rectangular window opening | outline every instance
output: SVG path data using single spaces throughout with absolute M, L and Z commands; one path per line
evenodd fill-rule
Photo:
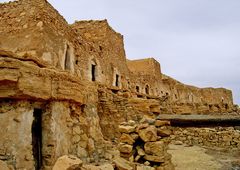
M 118 88 L 119 84 L 119 76 L 120 75 L 116 74 L 116 80 L 115 84 Z
M 96 81 L 96 65 L 92 64 L 91 69 L 92 81 Z
M 140 89 L 139 86 L 136 86 L 136 91 L 138 94 Z
M 64 64 L 65 70 L 70 70 L 71 68 L 71 57 L 70 48 L 67 44 L 66 54 L 65 55 L 65 60 Z

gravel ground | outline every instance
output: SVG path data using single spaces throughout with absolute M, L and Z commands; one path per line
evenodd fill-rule
M 240 170 L 240 149 L 238 150 L 233 150 L 229 151 L 217 149 L 203 148 L 198 146 L 194 146 L 176 145 L 171 144 L 170 143 L 168 152 L 172 154 L 172 160 L 176 170 Z

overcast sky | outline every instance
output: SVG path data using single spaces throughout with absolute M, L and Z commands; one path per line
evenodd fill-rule
M 235 103 L 240 104 L 240 0 L 123 0 L 119 1 L 109 0 L 48 0 L 66 19 L 70 24 L 76 20 L 107 19 L 110 25 L 124 36 L 125 47 L 127 58 L 134 59 L 153 57 L 161 63 L 162 72 L 184 83 L 194 85 L 200 87 L 224 87 L 233 90 Z

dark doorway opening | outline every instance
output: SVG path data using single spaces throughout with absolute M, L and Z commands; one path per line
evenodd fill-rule
M 91 67 L 91 71 L 92 81 L 96 81 L 96 65 L 92 64 Z
M 33 116 L 32 131 L 32 150 L 35 163 L 35 168 L 36 170 L 40 170 L 42 166 L 42 110 L 40 109 L 34 109 Z
M 147 84 L 145 88 L 145 93 L 149 95 L 149 86 Z
M 116 80 L 115 84 L 118 88 L 119 84 L 119 76 L 120 75 L 116 74 Z
M 136 86 L 136 91 L 138 94 L 140 90 L 139 86 Z

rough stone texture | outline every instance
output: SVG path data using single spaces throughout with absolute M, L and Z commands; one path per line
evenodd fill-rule
M 112 164 L 106 163 L 105 164 L 97 166 L 95 165 L 90 165 L 92 164 L 88 165 L 88 164 L 82 166 L 81 169 L 82 170 L 114 170 L 114 168 Z
M 130 133 L 135 131 L 135 127 L 133 126 L 126 126 L 120 125 L 119 128 L 119 132 L 124 133 Z
M 131 145 L 126 144 L 122 143 L 121 142 L 118 146 L 119 151 L 122 153 L 127 153 L 128 154 L 132 152 L 132 150 L 133 146 Z
M 150 154 L 155 155 L 161 157 L 165 156 L 164 155 L 165 150 L 166 152 L 166 144 L 162 141 L 159 141 L 155 142 L 149 142 L 145 143 L 144 148 L 145 152 L 147 153 L 145 154 Z
M 34 114 L 37 109 L 41 110 L 42 154 L 43 169 L 51 169 L 58 158 L 64 155 L 74 155 L 87 163 L 112 158 L 108 151 L 113 147 L 111 142 L 116 142 L 122 131 L 130 136 L 121 137 L 122 142 L 130 144 L 142 138 L 146 141 L 155 141 L 170 134 L 164 129 L 159 128 L 163 122 L 149 120 L 150 127 L 139 129 L 139 133 L 135 131 L 134 122 L 129 122 L 128 127 L 118 128 L 121 122 L 130 120 L 139 121 L 144 116 L 153 118 L 162 113 L 175 113 L 179 114 L 195 112 L 204 114 L 209 113 L 238 111 L 233 105 L 231 91 L 223 88 L 199 88 L 183 84 L 161 73 L 160 65 L 154 58 L 132 61 L 127 61 L 123 42 L 123 36 L 112 29 L 106 20 L 100 21 L 79 21 L 71 25 L 45 0 L 21 0 L 7 3 L 0 3 L 0 130 L 0 160 L 4 160 L 9 166 L 18 169 L 33 169 L 36 162 L 33 149 L 32 125 L 34 121 Z M 132 153 L 129 158 L 134 161 Z M 146 164 L 152 163 L 146 161 Z
M 145 159 L 152 162 L 163 163 L 164 161 L 164 157 L 161 157 L 153 155 L 145 155 L 144 158 Z
M 28 102 L 5 102 L 1 101 L 0 122 L 1 127 L 0 130 L 1 137 L 0 144 L 1 148 L 0 149 L 0 159 L 3 160 L 10 165 L 14 165 L 17 169 L 25 168 L 30 170 L 34 163 L 32 154 L 32 150 L 31 143 L 32 145 L 31 132 L 31 127 L 33 119 L 33 109 Z
M 115 165 L 118 169 L 119 170 L 133 170 L 134 169 L 132 164 L 124 159 L 120 157 L 117 157 L 113 159 L 113 161 Z
M 151 125 L 155 123 L 155 120 L 151 119 L 143 119 L 139 122 L 143 122 L 135 125 L 135 133 L 139 134 L 140 137 L 135 139 L 133 143 L 131 145 L 126 143 L 129 141 L 127 141 L 124 143 L 119 143 L 118 145 L 118 149 L 120 152 L 120 156 L 133 163 L 137 165 L 137 169 L 148 169 L 153 167 L 164 168 L 168 166 L 173 168 L 174 169 L 171 162 L 171 155 L 167 153 L 167 148 L 169 141 L 169 137 L 165 136 L 163 137 L 157 136 L 157 128 L 153 125 Z M 120 125 L 119 127 L 123 128 L 123 126 L 129 127 L 132 122 L 133 121 L 128 121 L 130 122 L 125 122 Z M 167 126 L 158 126 L 158 128 L 164 128 L 166 129 L 171 127 Z M 123 133 L 122 133 L 123 136 L 127 134 Z M 122 141 L 120 140 L 120 142 L 124 142 Z M 166 123 L 162 124 L 165 125 Z
M 53 170 L 75 170 L 80 169 L 80 166 L 81 168 L 83 162 L 81 160 L 74 156 L 70 155 L 65 155 L 59 158 L 58 159 L 53 167 Z
M 138 132 L 140 137 L 144 142 L 157 141 L 158 137 L 157 134 L 157 130 L 155 126 L 149 126 L 149 127 L 142 129 L 138 130 L 140 131 Z
M 3 170 L 10 170 L 7 165 L 8 164 L 0 160 L 0 169 Z
M 131 137 L 131 135 L 123 133 L 120 138 L 120 140 L 119 138 L 120 142 L 130 144 L 130 145 L 134 143 L 135 142 L 134 138 Z M 135 137 L 135 139 L 136 139 L 136 138 Z
M 176 140 L 177 141 L 180 141 L 186 144 L 191 145 L 196 145 L 205 146 L 213 148 L 216 147 L 229 149 L 234 148 L 239 148 L 240 146 L 240 131 L 236 129 L 233 128 L 235 127 L 225 127 L 205 128 L 194 128 L 188 127 L 190 128 L 173 128 L 173 134 L 171 138 L 174 144 Z

